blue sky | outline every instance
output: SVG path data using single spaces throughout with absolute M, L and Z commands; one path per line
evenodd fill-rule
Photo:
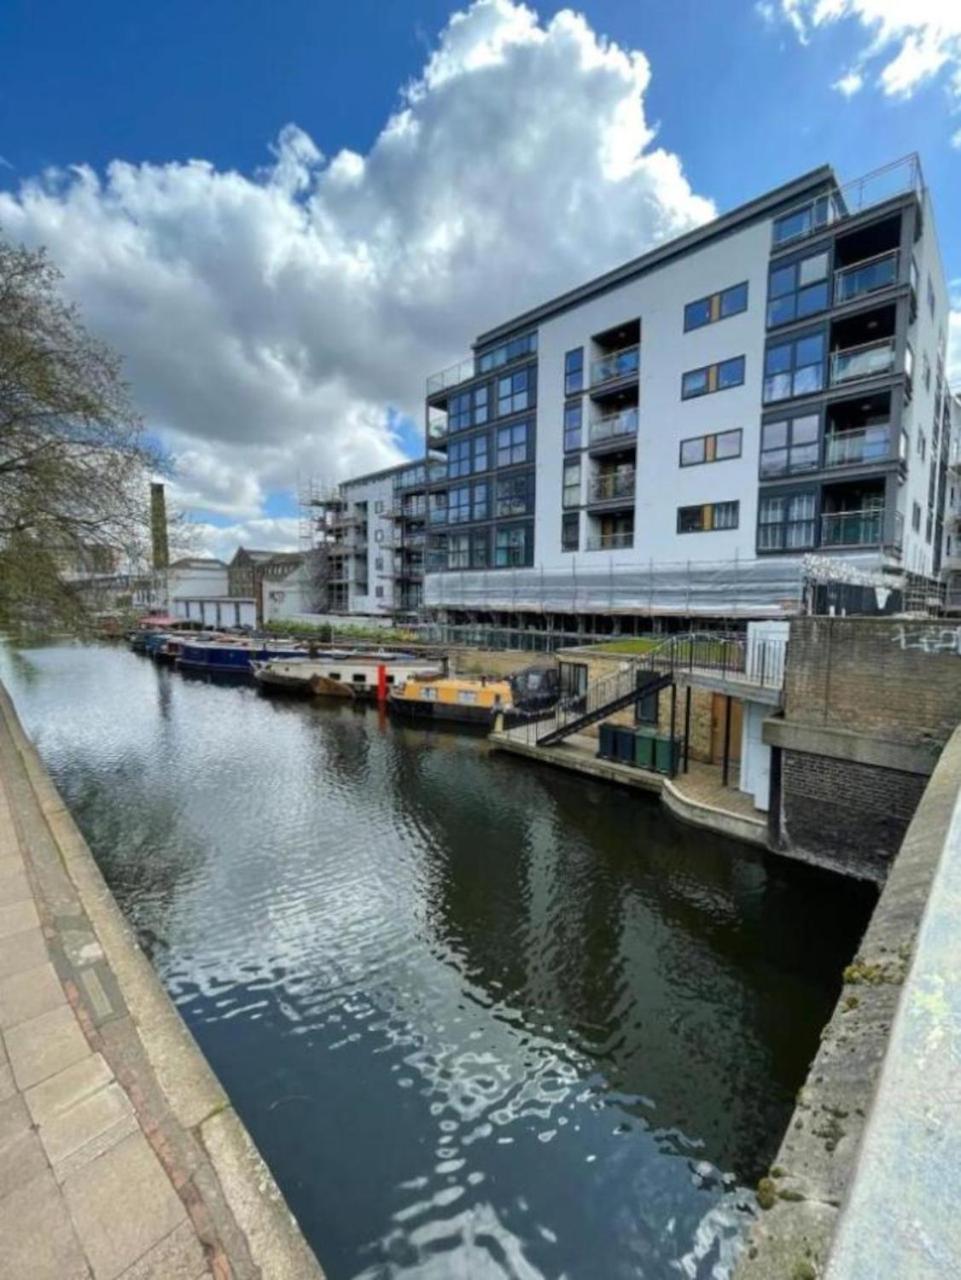
M 961 126 L 961 6 L 930 0 L 838 0 L 835 21 L 809 1 L 597 0 L 578 8 L 584 26 L 550 25 L 558 9 L 542 5 L 526 21 L 504 0 L 484 0 L 468 21 L 446 30 L 453 6 L 426 0 L 417 3 L 218 0 L 133 5 L 115 0 L 7 0 L 0 10 L 0 46 L 5 50 L 0 125 L 0 226 L 20 239 L 48 243 L 91 322 L 122 349 L 148 420 L 183 461 L 182 501 L 226 533 L 289 541 L 296 476 L 377 468 L 415 446 L 418 387 L 432 364 L 455 358 L 484 324 L 635 252 L 720 210 L 825 160 L 852 178 L 916 149 L 935 199 L 947 276 L 961 278 Z M 630 180 L 599 163 L 596 186 L 611 182 L 616 221 L 573 222 L 531 223 L 530 234 L 546 260 L 526 271 L 512 260 L 504 288 L 471 269 L 469 247 L 495 235 L 498 200 L 509 227 L 513 196 L 529 207 L 539 164 L 562 169 L 569 153 L 572 187 L 618 126 L 620 108 L 639 108 L 619 149 Z M 433 130 L 429 152 L 398 157 L 382 136 L 408 85 L 417 83 L 420 133 Z M 480 139 L 518 130 L 518 143 L 480 175 L 464 111 L 486 122 Z M 522 128 L 556 90 L 557 142 L 543 146 Z M 566 101 L 581 116 L 597 102 L 598 129 L 560 119 Z M 604 36 L 623 52 L 596 72 L 590 61 Z M 414 252 L 437 259 L 429 277 L 417 277 Z M 170 326 L 173 291 L 189 324 Z M 329 160 L 346 151 L 364 160 L 345 160 L 331 177 Z M 111 180 L 107 168 L 119 159 L 131 167 Z M 36 183 L 51 167 L 65 171 L 55 182 Z M 86 180 L 69 175 L 75 165 L 90 167 Z

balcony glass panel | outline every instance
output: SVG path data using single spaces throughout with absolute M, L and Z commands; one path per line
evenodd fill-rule
M 895 342 L 893 338 L 886 338 L 878 341 L 834 352 L 831 358 L 832 384 L 837 384 L 887 373 L 893 371 L 895 359 Z
M 835 274 L 835 304 L 843 303 L 896 283 L 898 274 L 899 252 L 895 250 L 839 270 Z
M 618 351 L 612 352 L 591 363 L 591 386 L 595 387 L 604 383 L 636 374 L 639 368 L 640 347 L 636 345 Z
M 882 424 L 868 427 L 829 434 L 825 440 L 825 466 L 830 467 L 850 465 L 886 460 L 889 453 L 889 424 Z
M 601 502 L 627 498 L 633 499 L 635 483 L 635 473 L 632 469 L 614 473 L 597 475 L 590 480 L 589 491 L 589 500 L 593 502 Z
M 882 541 L 884 518 L 883 508 L 873 508 L 854 511 L 822 514 L 821 542 L 822 546 L 850 546 L 879 545 Z
M 590 444 L 599 444 L 612 439 L 635 436 L 638 429 L 638 410 L 635 406 L 613 414 L 606 415 L 592 421 L 590 427 Z
M 589 537 L 587 544 L 587 550 L 606 550 L 624 548 L 629 548 L 633 546 L 633 531 L 596 534 Z

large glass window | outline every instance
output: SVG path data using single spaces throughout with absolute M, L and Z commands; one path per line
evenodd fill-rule
M 830 197 L 825 196 L 811 202 L 776 219 L 773 225 L 773 239 L 776 246 L 809 234 L 828 223 L 832 214 L 832 205 Z
M 483 373 L 500 367 L 524 356 L 536 352 L 537 348 L 537 335 L 535 331 L 488 350 L 477 357 L 476 365 L 478 373 Z
M 810 414 L 761 424 L 760 474 L 763 479 L 806 471 L 816 470 L 819 464 L 819 414 Z
M 739 501 L 680 507 L 677 513 L 677 530 L 679 534 L 737 529 L 739 518 Z
M 742 450 L 742 429 L 712 434 L 683 440 L 680 446 L 680 465 L 684 467 L 740 457 Z
M 472 452 L 470 440 L 451 441 L 448 449 L 447 472 L 449 478 L 458 478 L 470 474 Z
M 772 267 L 769 276 L 769 294 L 767 324 L 771 327 L 810 316 L 827 308 L 829 304 L 829 255 L 827 251 L 822 251 L 793 263 Z
M 581 464 L 579 460 L 565 463 L 563 470 L 562 497 L 562 505 L 566 507 L 579 506 L 581 495 Z
M 695 329 L 746 310 L 748 302 L 748 284 L 744 282 L 687 304 L 684 310 L 684 328 L 685 332 Z
M 522 566 L 530 564 L 532 559 L 531 529 L 525 525 L 506 528 L 497 528 L 495 538 L 495 567 L 503 567 Z
M 565 395 L 571 395 L 579 393 L 583 389 L 584 375 L 584 357 L 583 348 L 579 347 L 566 353 L 565 358 L 565 378 L 564 385 Z
M 768 347 L 765 358 L 765 373 L 763 395 L 765 403 L 813 393 L 822 389 L 825 381 L 825 336 L 823 332 L 816 332 Z
M 451 433 L 466 429 L 474 425 L 482 425 L 487 422 L 489 414 L 489 406 L 490 384 L 486 383 L 470 391 L 466 391 L 451 397 L 448 406 L 448 428 Z
M 497 467 L 503 467 L 528 461 L 529 451 L 530 422 L 526 421 L 514 425 L 498 429 L 497 434 Z
M 498 517 L 509 517 L 527 514 L 531 508 L 533 475 L 530 471 L 510 474 L 497 478 L 495 513 Z
M 682 399 L 687 399 L 743 384 L 745 375 L 745 356 L 738 356 L 712 365 L 688 371 L 682 375 Z
M 449 569 L 465 569 L 470 567 L 470 538 L 467 533 L 449 535 L 447 542 L 447 564 Z
M 448 522 L 452 524 L 470 521 L 470 486 L 465 486 L 450 488 L 448 496 Z
M 473 425 L 483 425 L 488 421 L 490 384 L 486 383 L 474 389 L 473 394 Z
M 488 568 L 490 563 L 490 535 L 488 529 L 472 531 L 471 536 L 471 567 L 476 568 Z
M 561 542 L 561 552 L 570 552 L 579 550 L 579 525 L 580 517 L 578 513 L 562 515 Z
M 471 520 L 476 521 L 488 519 L 490 514 L 489 493 L 489 484 L 485 481 L 473 484 L 471 492 Z
M 522 411 L 532 406 L 534 402 L 534 370 L 529 368 L 497 379 L 497 407 L 498 417 Z
M 774 497 L 762 497 L 759 506 L 758 551 L 783 550 L 801 550 L 813 547 L 815 543 L 816 521 L 816 494 L 813 490 L 800 493 Z
M 583 405 L 581 400 L 571 402 L 565 406 L 564 415 L 563 447 L 565 452 L 581 449 L 582 439 Z

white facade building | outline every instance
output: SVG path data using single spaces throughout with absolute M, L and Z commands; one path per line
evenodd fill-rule
M 914 156 L 849 187 L 840 187 L 830 167 L 819 168 L 608 274 L 480 336 L 468 361 L 427 381 L 428 448 L 446 464 L 446 477 L 429 487 L 428 501 L 447 506 L 446 525 L 428 525 L 425 603 L 434 614 L 468 622 L 483 613 L 657 613 L 779 616 L 798 607 L 805 553 L 828 555 L 901 581 L 905 573 L 934 578 L 940 573 L 947 459 L 942 387 L 949 305 L 930 201 Z
M 167 571 L 168 596 L 171 604 L 177 599 L 222 597 L 228 595 L 228 566 L 218 558 L 186 557 L 171 563 Z

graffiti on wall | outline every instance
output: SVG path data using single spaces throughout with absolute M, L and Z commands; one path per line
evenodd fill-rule
M 961 626 L 951 627 L 928 626 L 908 628 L 902 624 L 896 628 L 891 640 L 898 645 L 902 651 L 917 650 L 928 654 L 949 653 L 961 656 Z

